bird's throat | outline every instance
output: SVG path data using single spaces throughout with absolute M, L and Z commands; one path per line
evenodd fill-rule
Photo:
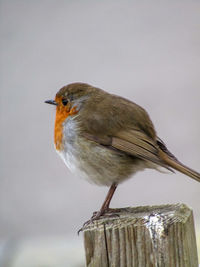
M 54 133 L 54 142 L 56 149 L 57 150 L 61 151 L 63 148 L 63 125 L 64 121 L 68 118 L 66 117 L 74 115 L 78 112 L 76 108 L 76 107 L 71 108 L 70 110 L 65 107 L 60 107 L 58 106 L 56 110 L 55 126 Z

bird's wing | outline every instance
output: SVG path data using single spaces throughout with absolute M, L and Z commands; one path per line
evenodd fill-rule
M 105 146 L 109 149 L 114 149 L 122 153 L 148 161 L 152 162 L 161 166 L 168 168 L 164 161 L 159 156 L 159 147 L 156 141 L 157 136 L 152 122 L 146 111 L 141 107 L 136 104 L 118 96 L 106 94 L 106 97 L 103 96 L 98 102 L 92 99 L 89 108 L 82 109 L 81 119 L 78 123 L 83 122 L 81 125 L 83 135 L 89 140 Z
M 148 161 L 152 162 L 168 169 L 170 169 L 169 168 L 159 156 L 159 148 L 157 144 L 154 140 L 149 137 L 144 133 L 142 131 L 136 130 L 130 129 L 132 130 L 122 131 L 118 132 L 115 136 L 100 136 L 89 134 L 84 134 L 84 137 L 91 141 L 95 142 L 99 144 L 107 147 L 110 149 L 115 149 L 130 156 L 138 157 L 139 158 Z

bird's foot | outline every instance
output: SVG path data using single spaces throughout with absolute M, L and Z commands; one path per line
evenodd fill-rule
M 90 220 L 87 221 L 83 224 L 82 229 L 81 227 L 78 231 L 78 234 L 85 228 L 90 224 L 94 222 L 96 220 L 101 219 L 99 218 L 105 216 L 112 217 L 114 216 L 119 217 L 119 216 L 116 212 L 119 210 L 115 209 L 111 209 L 109 208 L 105 210 L 102 210 L 94 212 L 93 213 L 92 218 L 91 216 Z
M 90 224 L 94 222 L 94 221 L 99 219 L 103 214 L 104 216 L 105 211 L 103 212 L 101 212 L 101 210 L 97 212 L 93 212 L 93 214 L 91 218 L 89 218 L 91 219 L 87 221 L 83 224 L 82 229 L 81 227 L 78 231 L 78 234 L 86 227 Z

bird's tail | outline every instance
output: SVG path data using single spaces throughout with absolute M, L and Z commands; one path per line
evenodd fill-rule
M 161 148 L 159 151 L 160 158 L 170 167 L 190 177 L 199 182 L 200 182 L 200 173 L 199 173 L 192 169 L 186 166 L 180 162 L 167 150 L 168 151 L 163 151 Z M 168 152 L 170 153 L 167 153 Z

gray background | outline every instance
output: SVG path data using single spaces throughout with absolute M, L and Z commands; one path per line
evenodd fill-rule
M 1 0 L 0 28 L 1 48 L 0 125 L 1 129 L 0 148 L 0 240 L 23 240 L 37 237 L 44 238 L 55 236 L 68 240 L 69 244 L 80 243 L 82 238 L 76 236 L 77 229 L 91 216 L 92 212 L 100 207 L 108 188 L 94 186 L 70 173 L 54 150 L 53 141 L 53 134 L 55 111 L 53 107 L 43 104 L 44 100 L 53 98 L 58 89 L 68 83 L 78 81 L 87 82 L 113 93 L 121 95 L 143 106 L 149 113 L 156 127 L 159 136 L 168 144 L 168 148 L 183 162 L 200 172 L 200 79 L 200 1 L 113 1 L 22 1 Z M 112 207 L 117 207 L 184 202 L 193 208 L 198 232 L 200 221 L 200 184 L 179 173 L 175 175 L 164 174 L 151 170 L 139 173 L 133 178 L 119 186 L 111 204 Z

